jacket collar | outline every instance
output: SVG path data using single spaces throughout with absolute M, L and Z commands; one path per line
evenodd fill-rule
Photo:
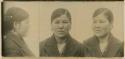
M 93 36 L 92 41 L 90 43 L 90 49 L 91 47 L 94 51 L 92 52 L 97 53 L 94 55 L 98 56 L 102 57 L 100 56 L 106 57 L 115 56 L 115 55 L 120 47 L 122 45 L 120 45 L 118 40 L 111 34 L 110 35 L 108 41 L 108 45 L 106 49 L 103 53 L 102 55 L 100 48 L 99 47 L 99 41 L 96 36 Z
M 9 32 L 7 36 L 13 37 L 14 39 L 11 39 L 24 52 L 24 54 L 26 54 L 26 56 L 33 56 L 32 52 L 29 49 L 25 42 L 24 39 L 22 38 L 22 36 L 15 32 L 12 31 L 12 32 Z M 10 39 L 9 37 L 8 39 Z M 25 55 L 24 56 L 25 56 Z
M 69 53 L 69 51 L 73 50 L 72 49 L 72 44 L 73 44 L 71 36 L 69 35 L 66 36 L 66 45 L 63 53 L 61 54 L 60 55 L 57 47 L 57 43 L 55 38 L 53 34 L 48 40 L 46 43 L 45 49 L 48 54 L 48 55 L 53 56 L 66 56 L 66 55 L 71 53 L 72 52 Z

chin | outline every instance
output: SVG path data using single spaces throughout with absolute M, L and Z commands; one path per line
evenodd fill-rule
M 58 35 L 58 37 L 62 38 L 66 36 L 64 35 Z
M 61 34 L 57 34 L 54 36 L 61 38 L 65 37 L 67 35 Z
M 96 34 L 97 37 L 105 37 L 107 35 L 105 34 Z
M 103 35 L 103 34 L 96 33 L 95 36 L 100 37 L 104 36 Z

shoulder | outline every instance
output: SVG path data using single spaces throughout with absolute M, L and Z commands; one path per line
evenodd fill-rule
M 3 39 L 3 41 L 6 45 L 12 43 L 10 42 L 15 42 L 12 40 L 16 40 L 17 37 L 12 33 L 7 33 L 7 34 Z
M 123 45 L 123 42 L 119 39 L 113 36 L 112 36 L 111 40 L 113 43 L 118 45 L 121 46 Z
M 42 41 L 41 41 L 39 45 L 41 49 L 46 46 L 47 42 L 51 39 L 50 37 L 46 39 Z
M 4 40 L 5 41 L 12 41 L 10 40 L 14 41 L 21 38 L 17 37 L 19 36 L 11 32 L 10 32 L 8 33 L 7 34 Z
M 81 43 L 75 39 L 73 37 L 70 41 L 70 43 L 71 47 L 78 48 L 76 49 L 81 49 L 83 45 L 81 44 L 83 43 Z
M 73 37 L 72 40 L 71 40 L 74 45 L 76 45 L 81 46 L 82 44 L 75 39 Z
M 94 42 L 96 38 L 93 36 L 91 37 L 90 37 L 84 41 L 83 40 L 83 45 L 86 46 L 93 45 L 93 41 Z
M 124 56 L 124 42 L 123 42 L 120 40 L 114 37 L 112 39 L 112 43 L 114 43 L 114 45 L 111 45 L 118 49 L 117 51 L 117 55 L 120 56 Z
M 122 48 L 124 48 L 124 42 L 123 42 L 120 40 L 116 38 L 114 38 L 114 42 Z

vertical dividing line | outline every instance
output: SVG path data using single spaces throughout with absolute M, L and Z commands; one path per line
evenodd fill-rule
M 1 50 L 0 49 L 1 56 L 3 56 L 3 52 L 2 54 L 3 48 L 2 49 L 3 45 L 3 30 L 4 30 L 3 26 L 4 14 L 4 2 L 1 2 L 1 37 L 0 35 L 1 39 L 1 46 L 0 44 Z

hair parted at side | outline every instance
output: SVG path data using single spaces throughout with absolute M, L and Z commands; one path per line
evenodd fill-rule
M 94 12 L 93 17 L 95 17 L 101 14 L 102 14 L 107 18 L 110 23 L 113 23 L 114 18 L 113 20 L 114 17 L 112 11 L 107 8 L 100 8 L 98 9 Z
M 62 8 L 57 8 L 59 9 L 54 10 L 51 16 L 51 22 L 56 18 L 62 16 L 62 15 L 66 15 L 69 19 L 71 22 L 71 16 L 70 12 L 66 9 Z

